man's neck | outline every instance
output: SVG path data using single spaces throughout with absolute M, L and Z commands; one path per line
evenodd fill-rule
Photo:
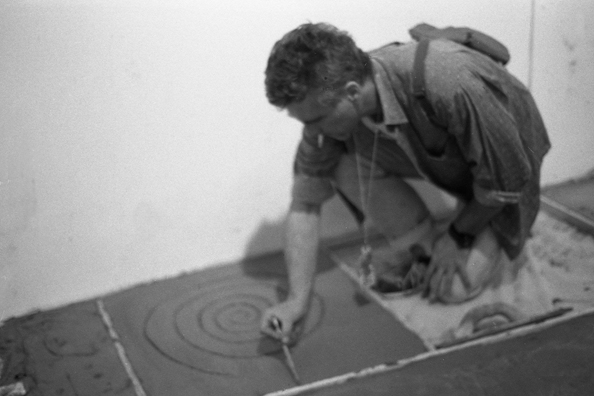
M 382 108 L 377 89 L 374 82 L 372 78 L 367 78 L 362 86 L 361 107 L 361 117 L 370 117 L 374 122 L 378 123 L 383 120 L 383 113 Z

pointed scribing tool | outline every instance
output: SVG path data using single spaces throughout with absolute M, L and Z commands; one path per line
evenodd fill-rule
M 300 386 L 301 382 L 296 370 L 295 365 L 293 360 L 288 346 L 288 342 L 287 337 L 283 336 L 281 340 L 282 347 L 285 357 L 286 363 L 289 369 L 296 384 Z M 276 317 L 272 317 L 271 323 L 275 331 L 279 333 L 281 332 L 281 324 L 280 320 Z

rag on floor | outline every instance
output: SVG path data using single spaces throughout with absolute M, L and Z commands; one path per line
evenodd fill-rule
M 470 327 L 468 318 L 474 316 L 485 319 L 484 326 L 494 326 L 528 319 L 551 312 L 558 308 L 569 307 L 578 310 L 594 307 L 594 268 L 591 264 L 594 260 L 594 240 L 591 235 L 580 233 L 571 226 L 544 213 L 540 213 L 533 228 L 532 236 L 528 241 L 521 255 L 512 261 L 504 254 L 500 255 L 496 266 L 496 273 L 489 285 L 474 299 L 458 304 L 449 305 L 438 303 L 431 303 L 419 293 L 412 294 L 402 293 L 378 293 L 378 300 L 408 328 L 418 334 L 429 348 L 463 337 L 467 337 L 480 330 L 479 323 L 474 323 Z

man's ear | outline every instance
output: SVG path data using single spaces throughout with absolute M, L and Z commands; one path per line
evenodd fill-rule
M 345 84 L 344 89 L 349 100 L 354 101 L 358 100 L 360 97 L 362 92 L 362 88 L 360 84 L 358 82 L 354 81 L 350 81 Z

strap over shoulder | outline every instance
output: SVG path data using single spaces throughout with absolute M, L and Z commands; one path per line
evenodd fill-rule
M 442 38 L 450 40 L 466 46 L 485 54 L 501 64 L 506 65 L 509 61 L 511 57 L 507 47 L 494 38 L 484 33 L 468 27 L 455 27 L 437 28 L 431 25 L 424 23 L 420 23 L 409 30 L 411 37 L 419 42 L 425 39 L 431 39 Z

